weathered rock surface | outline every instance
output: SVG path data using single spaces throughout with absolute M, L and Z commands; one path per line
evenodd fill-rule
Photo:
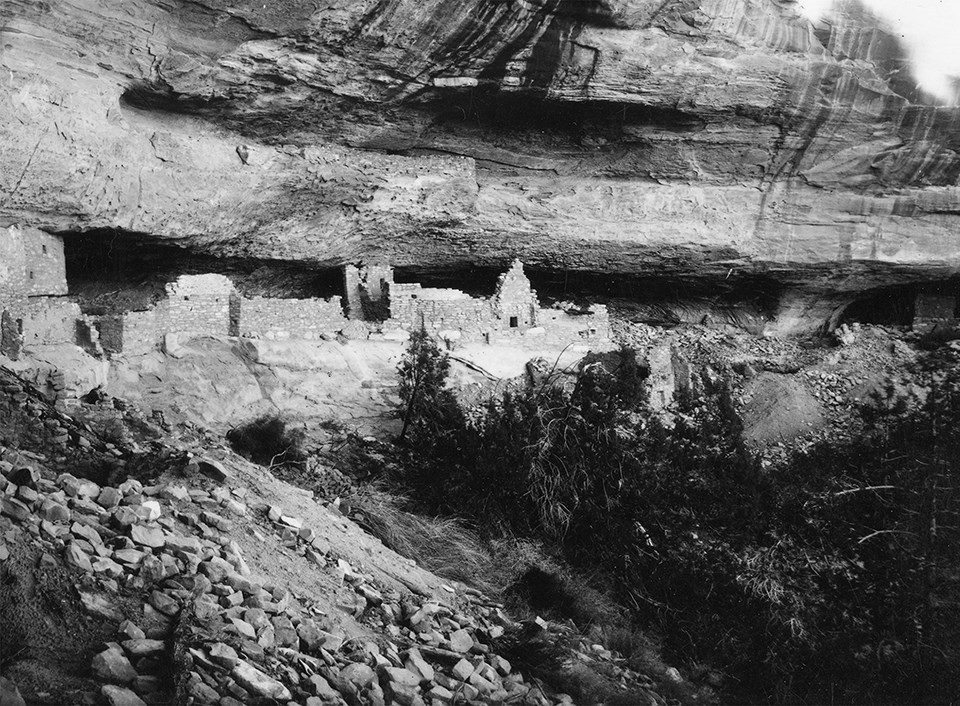
M 5 5 L 2 41 L 0 224 L 23 223 L 65 233 L 101 228 L 156 235 L 216 255 L 298 260 L 325 266 L 384 254 L 400 265 L 502 264 L 516 254 L 535 265 L 609 272 L 653 272 L 725 276 L 760 272 L 794 284 L 826 286 L 825 275 L 847 274 L 829 285 L 854 290 L 892 279 L 944 278 L 960 265 L 958 123 L 960 112 L 916 91 L 897 37 L 853 0 L 842 0 L 829 20 L 812 25 L 790 0 L 540 0 L 524 3 L 442 0 L 234 2 L 127 0 L 49 4 L 15 0 Z

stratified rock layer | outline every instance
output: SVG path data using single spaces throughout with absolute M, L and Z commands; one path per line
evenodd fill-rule
M 534 265 L 598 271 L 728 277 L 759 272 L 793 285 L 853 291 L 893 281 L 945 278 L 959 270 L 960 240 L 955 235 L 960 207 L 959 109 L 938 107 L 915 89 L 896 36 L 853 0 L 841 0 L 829 21 L 811 25 L 791 0 L 340 0 L 326 2 L 83 0 L 68 4 L 7 1 L 0 33 L 0 224 L 18 222 L 64 233 L 104 228 L 157 235 L 215 255 L 294 260 L 325 266 L 384 255 L 400 266 L 502 265 L 515 255 Z

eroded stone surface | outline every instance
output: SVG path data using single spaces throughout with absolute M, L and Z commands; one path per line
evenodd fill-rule
M 15 0 L 6 7 L 0 125 L 6 168 L 0 174 L 0 223 L 24 222 L 57 232 L 104 228 L 155 234 L 213 254 L 337 264 L 377 254 L 399 265 L 502 265 L 513 254 L 534 265 L 608 272 L 667 272 L 725 277 L 758 272 L 807 287 L 831 269 L 848 275 L 841 286 L 857 289 L 894 278 L 940 277 L 957 270 L 960 160 L 954 147 L 959 110 L 939 107 L 915 88 L 903 49 L 859 3 L 841 3 L 828 23 L 811 24 L 792 2 L 670 0 L 666 2 L 540 3 L 421 2 L 241 3 L 198 12 L 191 3 L 145 0 L 59 5 L 43 10 L 28 0 Z

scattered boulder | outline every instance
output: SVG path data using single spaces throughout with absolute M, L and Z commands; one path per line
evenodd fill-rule
M 0 514 L 10 517 L 15 521 L 22 522 L 28 519 L 31 515 L 31 511 L 29 507 L 22 502 L 16 499 L 7 497 L 0 497 Z
M 148 706 L 145 702 L 130 689 L 109 684 L 106 684 L 102 687 L 101 692 L 111 706 Z
M 465 653 L 469 651 L 474 645 L 473 639 L 469 632 L 463 628 L 450 634 L 449 641 L 451 649 L 456 652 Z
M 96 498 L 96 502 L 103 507 L 107 509 L 111 509 L 119 505 L 120 501 L 123 497 L 119 490 L 111 487 L 104 487 Z
M 109 683 L 127 684 L 137 678 L 137 673 L 125 655 L 117 648 L 111 647 L 95 656 L 92 663 L 93 674 L 99 679 Z
M 225 467 L 218 461 L 208 458 L 202 458 L 197 460 L 198 468 L 201 473 L 218 482 L 225 482 L 229 477 L 229 473 Z
M 225 643 L 219 642 L 212 645 L 209 650 L 209 656 L 211 661 L 227 669 L 232 669 L 237 665 L 240 660 L 236 650 Z
M 318 674 L 314 674 L 308 677 L 308 682 L 313 693 L 325 702 L 336 702 L 341 699 L 340 695 L 329 683 L 324 677 Z
M 67 564 L 85 572 L 92 573 L 93 569 L 90 558 L 79 546 L 75 541 L 66 546 L 64 557 Z
M 270 677 L 255 667 L 244 661 L 239 661 L 230 673 L 236 681 L 246 689 L 259 696 L 284 701 L 290 700 L 292 696 L 289 690 L 280 682 Z
M 452 675 L 461 681 L 466 681 L 474 673 L 474 666 L 466 659 L 462 659 L 455 664 L 451 671 Z
M 133 541 L 140 545 L 152 548 L 160 548 L 164 546 L 166 542 L 166 537 L 164 531 L 159 527 L 152 527 L 144 525 L 133 525 L 130 529 L 130 536 Z
M 340 678 L 360 689 L 365 687 L 376 679 L 376 672 L 366 664 L 354 662 L 343 668 L 340 673 Z
M 0 676 L 0 706 L 26 706 L 25 701 L 21 695 L 15 683 L 5 677 Z
M 66 523 L 70 521 L 71 517 L 71 512 L 66 506 L 48 498 L 42 501 L 38 514 L 42 519 L 55 523 Z
M 155 656 L 165 651 L 165 643 L 160 640 L 140 638 L 134 638 L 122 642 L 121 645 L 128 654 L 132 657 L 138 658 Z
M 119 623 L 124 620 L 124 616 L 112 602 L 107 597 L 100 593 L 88 590 L 80 590 L 79 592 L 81 603 L 85 610 L 92 615 L 108 620 Z

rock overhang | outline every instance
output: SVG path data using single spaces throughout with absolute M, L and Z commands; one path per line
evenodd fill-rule
M 690 3 L 587 3 L 546 2 L 508 8 L 496 3 L 335 3 L 318 12 L 309 4 L 139 4 L 136 22 L 122 5 L 41 10 L 16 2 L 3 33 L 9 81 L 0 93 L 7 118 L 0 121 L 5 163 L 0 219 L 66 233 L 101 228 L 150 233 L 211 254 L 333 265 L 385 255 L 398 266 L 504 266 L 511 256 L 560 269 L 697 277 L 763 273 L 792 286 L 863 288 L 951 276 L 960 269 L 957 109 L 927 104 L 901 80 L 904 58 L 887 30 L 846 4 L 830 23 L 811 25 L 788 4 L 753 1 L 734 7 Z

